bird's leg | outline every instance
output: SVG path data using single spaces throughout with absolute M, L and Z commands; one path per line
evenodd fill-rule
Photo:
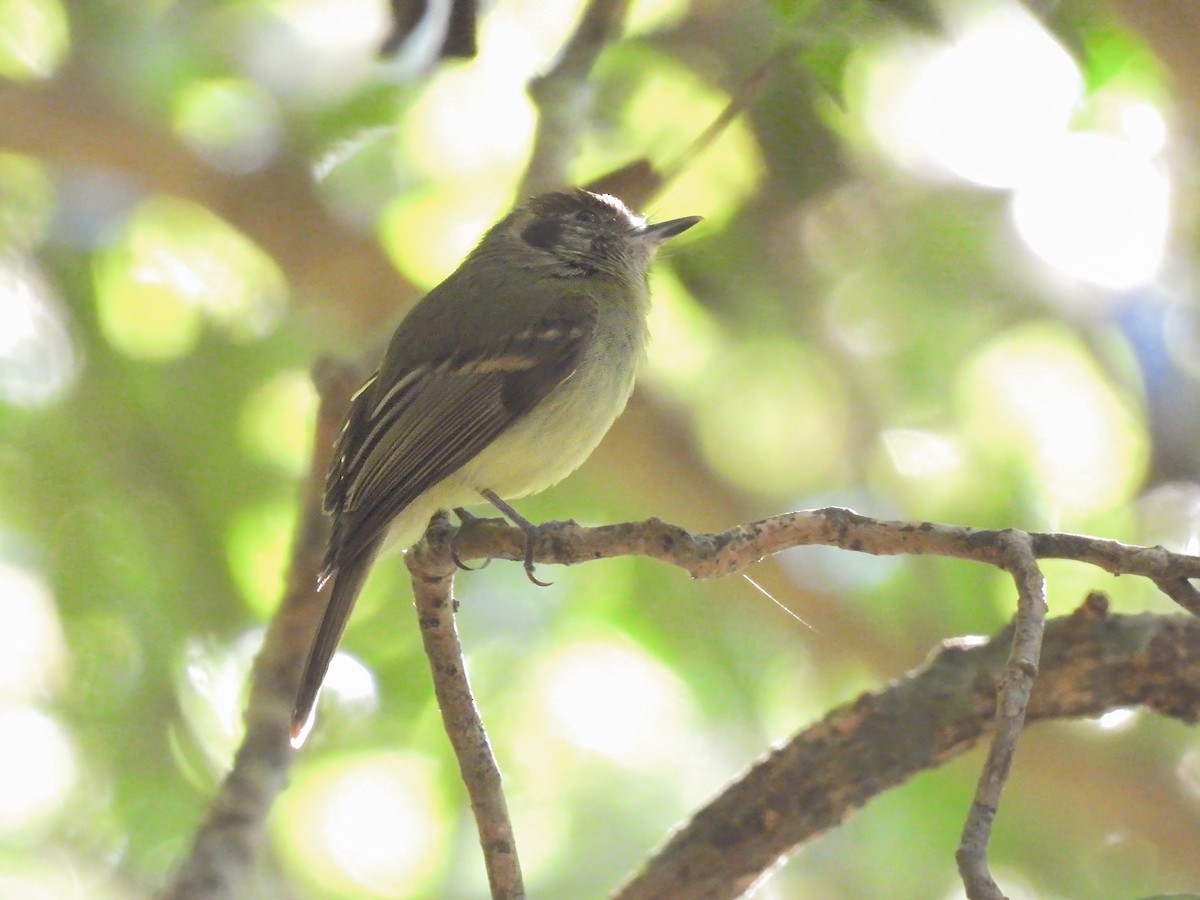
M 533 559 L 534 543 L 538 535 L 539 528 L 521 515 L 509 504 L 489 489 L 484 489 L 479 492 L 486 499 L 523 532 L 525 539 L 525 550 L 524 567 L 526 574 L 530 581 L 539 586 L 546 587 L 550 586 L 551 582 L 543 582 L 534 575 L 534 566 Z
M 481 565 L 476 567 L 469 566 L 462 561 L 458 553 L 458 546 L 463 528 L 471 524 L 482 520 L 462 507 L 457 507 L 453 510 L 460 520 L 460 527 L 455 533 L 451 540 L 449 551 L 453 562 L 457 568 L 466 571 L 476 571 L 487 567 L 492 562 L 490 558 L 485 559 Z

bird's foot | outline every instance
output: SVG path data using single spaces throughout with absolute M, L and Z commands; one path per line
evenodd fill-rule
M 460 520 L 460 528 L 456 531 L 451 540 L 449 550 L 452 560 L 456 567 L 465 571 L 476 571 L 487 567 L 492 560 L 488 557 L 479 566 L 470 566 L 462 561 L 458 552 L 459 541 L 465 528 L 473 524 L 487 520 L 474 515 L 462 507 L 457 507 L 453 510 Z M 492 521 L 503 521 L 501 518 Z
M 517 527 L 523 532 L 525 540 L 524 569 L 528 578 L 533 584 L 543 587 L 549 587 L 553 582 L 544 582 L 536 577 L 533 557 L 535 544 L 540 532 L 540 527 L 532 523 L 515 510 L 512 506 L 502 499 L 491 490 L 485 489 L 480 492 L 489 502 L 499 510 Z

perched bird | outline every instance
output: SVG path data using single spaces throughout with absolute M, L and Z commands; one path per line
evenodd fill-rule
M 512 516 L 502 499 L 528 495 L 554 484 L 576 469 L 591 453 L 627 403 L 647 339 L 648 271 L 657 246 L 700 221 L 695 216 L 649 225 L 613 196 L 577 190 L 544 194 L 521 205 L 490 229 L 461 265 L 411 310 L 396 330 L 378 370 L 355 395 L 340 436 L 327 480 L 324 504 L 333 526 L 318 586 L 331 594 L 304 670 L 293 712 L 292 743 L 298 747 L 307 735 L 319 690 L 355 601 L 385 538 L 403 547 L 416 542 L 436 510 L 477 503 L 481 495 Z M 532 573 L 531 544 L 525 566 Z

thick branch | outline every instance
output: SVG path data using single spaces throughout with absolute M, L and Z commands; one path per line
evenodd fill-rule
M 327 361 L 318 365 L 314 379 L 321 395 L 312 461 L 303 491 L 302 506 L 284 597 L 268 628 L 254 666 L 250 699 L 244 717 L 246 730 L 232 767 L 215 796 L 186 856 L 163 896 L 178 900 L 231 900 L 249 895 L 255 866 L 264 842 L 266 817 L 277 795 L 283 790 L 293 754 L 288 741 L 297 682 L 324 603 L 315 588 L 329 526 L 321 506 L 324 483 L 336 437 L 359 379 L 356 372 L 344 366 Z
M 871 798 L 968 750 L 994 726 L 996 692 L 1014 636 L 1010 627 L 986 642 L 948 641 L 920 668 L 881 690 L 867 694 L 835 710 L 763 758 L 699 812 L 614 896 L 622 900 L 739 897 L 786 853 L 840 823 Z M 1028 721 L 1098 716 L 1112 709 L 1140 705 L 1191 724 L 1200 721 L 1200 621 L 1186 616 L 1108 616 L 1105 598 L 1096 593 L 1071 617 L 1054 620 L 1047 626 L 1039 676 L 1028 709 Z

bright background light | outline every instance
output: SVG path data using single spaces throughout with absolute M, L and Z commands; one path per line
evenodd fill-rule
M 0 707 L 0 834 L 18 831 L 48 819 L 60 810 L 79 776 L 74 743 L 63 725 L 55 716 L 33 706 L 19 705 Z
M 0 561 L 0 654 L 0 837 L 45 823 L 62 811 L 78 778 L 78 761 L 73 739 L 66 725 L 47 706 L 67 683 L 70 670 L 66 644 L 54 596 L 43 580 L 30 570 Z
M 1146 282 L 1157 272 L 1165 246 L 1169 217 L 1169 185 L 1163 169 L 1142 153 L 1136 144 L 1122 138 L 1097 134 L 1069 134 L 1046 149 L 1040 165 L 1015 189 L 1012 212 L 1019 233 L 1033 251 L 1054 267 L 1071 276 L 1109 288 L 1118 289 Z
M 78 361 L 68 331 L 66 314 L 31 260 L 0 256 L 0 400 L 24 406 L 39 406 L 59 398 L 70 386 L 78 371 Z
M 0 619 L 5 625 L 0 631 L 0 700 L 19 701 L 46 699 L 55 695 L 66 682 L 69 672 L 66 644 L 54 596 L 41 577 L 26 569 L 0 561 Z
M 1082 346 L 1065 328 L 1031 323 L 998 336 L 967 364 L 959 395 L 964 427 L 988 458 L 987 466 L 994 467 L 1007 456 L 1019 465 L 1031 465 L 1044 499 L 1048 525 L 1052 526 L 1132 501 L 1142 480 L 1148 449 L 1144 426 L 1133 413 L 1128 400 L 1114 394 Z
M 334 896 L 402 898 L 423 896 L 423 884 L 441 865 L 445 834 L 445 820 L 436 789 L 437 771 L 427 760 L 411 754 L 384 752 L 353 756 L 298 772 L 292 788 L 274 811 L 275 830 L 287 836 L 286 845 L 297 870 Z
M 686 729 L 689 711 L 686 693 L 672 674 L 652 658 L 625 643 L 589 641 L 565 645 L 545 662 L 536 681 L 542 692 L 541 702 L 545 713 L 558 723 L 563 737 L 581 748 L 601 753 L 626 766 L 655 768 L 672 760 Z
M 935 164 L 966 180 L 988 187 L 1011 187 L 1019 183 L 1051 142 L 1064 132 L 1082 97 L 1082 78 L 1069 54 L 1018 4 L 998 2 L 954 26 L 948 42 L 903 43 L 872 64 L 867 97 L 867 118 L 882 146 L 902 162 L 923 171 Z
M 1002 2 L 964 12 L 952 22 L 948 41 L 902 41 L 870 61 L 865 74 L 864 102 L 867 123 L 882 151 L 898 163 L 924 176 L 951 175 L 978 186 L 1012 191 L 1013 215 L 1019 235 L 1041 259 L 1064 275 L 1106 288 L 1119 289 L 1149 281 L 1157 274 L 1165 247 L 1169 214 L 1169 181 L 1157 158 L 1167 140 L 1166 124 L 1152 104 L 1132 96 L 1112 100 L 1120 109 L 1112 133 L 1079 130 L 1072 122 L 1084 107 L 1083 79 L 1073 59 L 1036 19 L 1017 4 Z

